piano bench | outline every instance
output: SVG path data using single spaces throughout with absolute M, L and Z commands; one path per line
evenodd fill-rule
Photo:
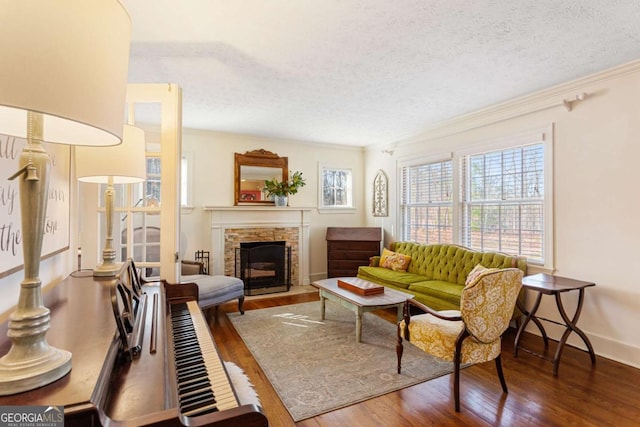
M 242 280 L 234 277 L 218 275 L 190 275 L 181 277 L 182 283 L 195 283 L 198 287 L 199 291 L 198 304 L 203 309 L 231 301 L 238 298 L 238 308 L 240 313 L 244 314 L 243 304 L 244 302 L 244 284 Z

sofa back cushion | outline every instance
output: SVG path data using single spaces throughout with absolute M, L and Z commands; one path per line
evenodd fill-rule
M 392 242 L 388 249 L 410 256 L 411 260 L 407 272 L 424 276 L 429 279 L 440 280 L 464 285 L 468 274 L 476 265 L 480 264 L 488 268 L 505 268 L 518 267 L 526 274 L 526 259 L 497 252 L 480 252 L 462 246 L 450 244 L 441 244 L 427 245 L 410 242 Z

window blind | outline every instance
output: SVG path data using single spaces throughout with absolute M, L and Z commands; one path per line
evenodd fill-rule
M 491 151 L 463 156 L 461 171 L 463 175 L 461 180 L 462 210 L 462 244 L 475 249 L 498 251 L 525 256 L 532 261 L 542 262 L 544 258 L 544 147 L 543 142 L 495 151 Z
M 453 205 L 452 201 L 453 175 L 452 160 L 443 161 L 407 166 L 402 167 L 401 178 L 402 195 L 400 204 L 402 221 L 401 233 L 403 240 L 429 244 L 453 242 Z

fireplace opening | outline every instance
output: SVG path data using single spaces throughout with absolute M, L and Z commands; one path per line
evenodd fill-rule
M 291 247 L 286 245 L 286 241 L 269 241 L 267 242 L 241 242 L 235 253 L 235 276 L 243 280 L 244 284 L 245 296 L 288 291 L 291 283 Z

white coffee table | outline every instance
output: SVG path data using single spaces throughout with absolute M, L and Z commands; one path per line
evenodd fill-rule
M 325 320 L 325 301 L 330 300 L 340 304 L 344 307 L 352 311 L 356 314 L 356 342 L 361 342 L 362 322 L 363 313 L 381 309 L 396 307 L 398 321 L 402 319 L 403 313 L 403 306 L 406 300 L 413 298 L 414 295 L 384 287 L 384 293 L 366 296 L 362 296 L 354 292 L 338 287 L 337 280 L 342 278 L 330 278 L 316 281 L 311 284 L 318 288 L 320 297 L 321 307 L 321 319 Z

